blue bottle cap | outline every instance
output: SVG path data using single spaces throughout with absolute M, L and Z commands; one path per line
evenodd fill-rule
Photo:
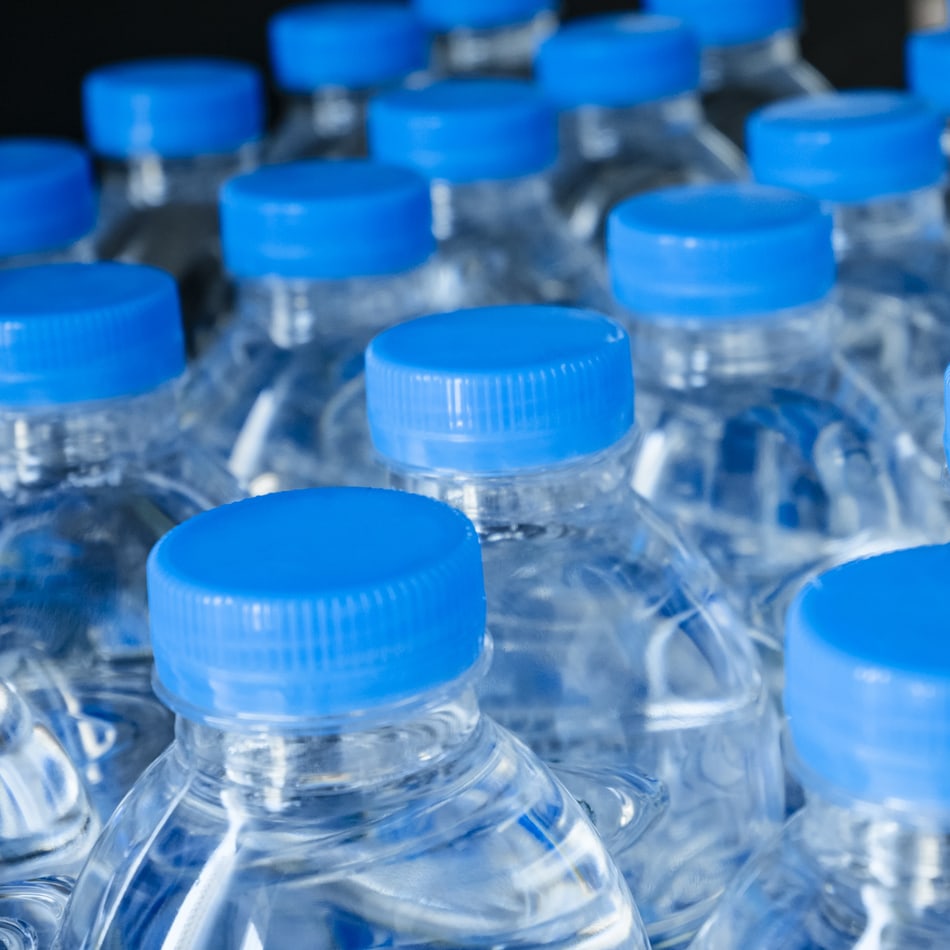
M 88 234 L 94 227 L 96 216 L 96 199 L 91 164 L 85 151 L 69 142 L 42 138 L 0 138 L 0 257 L 51 251 L 68 246 Z
M 703 46 L 713 47 L 739 45 L 763 40 L 781 31 L 795 28 L 799 21 L 798 0 L 688 0 L 645 0 L 645 9 L 653 13 L 679 18 L 687 22 L 697 33 Z
M 421 89 L 401 89 L 382 94 L 371 101 L 368 124 L 371 150 L 377 160 L 410 167 L 429 178 L 461 183 L 483 180 L 511 179 L 539 173 L 554 163 L 557 156 L 557 122 L 554 110 L 531 84 L 517 80 L 491 79 L 456 79 L 440 82 Z
M 722 185 L 673 187 L 637 196 L 618 205 L 608 218 L 608 262 L 615 299 L 640 317 L 728 318 L 759 315 L 820 301 L 833 287 L 836 275 L 831 219 L 813 198 L 762 185 L 726 184 Z
M 315 718 L 343 716 L 397 703 L 451 682 L 471 668 L 483 651 L 485 602 L 479 542 L 472 524 L 459 512 L 429 498 L 392 491 L 344 488 L 297 491 L 258 497 L 201 513 L 171 530 L 152 550 L 147 569 L 150 620 L 157 684 L 165 704 L 187 718 L 253 721 L 288 731 L 313 730 Z
M 401 273 L 420 265 L 432 254 L 435 244 L 431 228 L 431 205 L 428 183 L 411 171 L 358 160 L 339 161 L 310 161 L 270 166 L 230 179 L 221 190 L 221 230 L 225 264 L 231 273 L 244 279 L 272 275 L 288 278 L 335 279 Z
M 489 28 L 511 26 L 529 22 L 540 14 L 555 11 L 559 4 L 558 0 L 413 0 L 412 4 L 416 14 L 431 31 L 446 32 L 456 28 Z
M 413 72 L 425 68 L 428 57 L 428 41 L 423 27 L 411 10 L 396 2 L 333 2 L 293 7 L 279 13 L 270 20 L 269 29 L 271 59 L 276 80 L 281 89 L 306 94 L 322 87 L 341 87 L 351 89 L 366 89 L 396 82 Z
M 946 630 L 946 592 L 950 569 L 950 546 L 938 546 L 901 551 L 850 563 L 825 573 L 804 588 L 787 614 L 785 707 L 800 776 L 807 786 L 816 780 L 826 787 L 872 803 L 901 803 L 944 810 L 950 807 L 950 642 Z
M 615 322 L 594 312 L 551 306 L 498 306 L 430 316 L 396 326 L 374 338 L 366 353 L 367 404 L 371 436 L 378 453 L 392 462 L 411 467 L 488 474 L 542 467 L 603 450 L 622 438 L 633 425 L 633 382 L 628 334 Z
M 623 107 L 661 100 L 698 89 L 700 78 L 700 49 L 694 34 L 680 21 L 664 17 L 635 14 L 590 17 L 572 22 L 563 27 L 542 45 L 535 63 L 538 84 L 548 98 L 560 108 L 567 109 L 584 106 Z
M 0 270 L 0 405 L 23 407 L 74 403 L 144 393 L 179 375 L 184 369 L 184 346 L 177 289 L 174 280 L 164 271 L 139 265 L 106 262 L 90 264 L 55 264 Z
M 886 91 L 851 91 L 782 101 L 753 114 L 748 123 L 747 140 L 752 175 L 760 182 L 791 188 L 830 202 L 857 202 L 904 193 L 940 184 L 946 166 L 940 146 L 942 123 L 923 102 L 908 94 Z
M 231 152 L 260 137 L 263 131 L 264 97 L 261 75 L 254 67 L 235 61 L 207 58 L 171 58 L 125 62 L 103 67 L 90 73 L 83 82 L 84 117 L 88 141 L 94 152 L 114 159 L 149 154 L 172 158 Z
M 942 29 L 914 33 L 908 38 L 906 49 L 907 81 L 911 90 L 944 116 L 950 115 L 950 30 Z

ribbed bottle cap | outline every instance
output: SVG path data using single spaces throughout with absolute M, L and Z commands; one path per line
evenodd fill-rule
M 946 117 L 950 114 L 950 30 L 942 29 L 913 33 L 908 39 L 906 50 L 907 79 L 910 89 Z
M 901 551 L 850 563 L 825 573 L 805 587 L 787 614 L 785 707 L 802 781 L 817 781 L 865 801 L 905 803 L 946 809 L 950 803 L 950 639 L 946 634 L 946 592 L 950 569 L 950 545 Z
M 569 23 L 543 44 L 536 59 L 537 80 L 545 95 L 560 108 L 573 108 L 588 105 L 608 107 L 622 107 L 660 100 L 695 90 L 700 81 L 700 48 L 694 35 L 681 21 L 665 17 L 633 14 L 590 17 Z
M 822 200 L 834 202 L 859 202 L 938 185 L 946 169 L 940 143 L 942 125 L 940 119 L 915 97 L 899 92 L 861 90 L 799 98 L 779 102 L 754 114 L 748 122 L 747 137 L 750 165 L 754 176 L 759 182 L 792 188 Z
M 658 316 L 709 318 L 751 316 L 816 302 L 832 290 L 836 274 L 831 219 L 812 198 L 763 185 L 731 184 L 725 185 L 675 187 L 637 196 L 617 206 L 608 219 L 608 261 L 615 298 L 625 307 L 643 317 Z
M 529 22 L 539 14 L 556 10 L 559 4 L 558 0 L 411 0 L 415 12 L 431 31 L 443 32 L 458 28 L 489 28 L 510 26 Z
M 799 21 L 798 0 L 681 0 L 645 0 L 645 8 L 650 12 L 679 18 L 687 22 L 697 33 L 703 46 L 733 46 L 764 40 L 778 32 L 796 27 Z
M 221 192 L 221 227 L 225 264 L 233 275 L 249 278 L 273 275 L 289 278 L 334 279 L 400 273 L 421 265 L 434 251 L 429 184 L 409 170 L 358 160 L 342 161 L 311 161 L 265 167 L 227 182 Z
M 94 226 L 96 217 L 96 197 L 90 160 L 84 150 L 66 141 L 37 138 L 0 138 L 0 257 L 55 250 L 73 243 L 88 234 Z
M 80 402 L 144 393 L 179 375 L 184 369 L 184 348 L 178 297 L 174 280 L 164 271 L 139 265 L 102 262 L 93 264 L 54 264 L 0 271 L 0 406 L 34 406 Z
M 378 160 L 415 169 L 428 178 L 462 182 L 516 178 L 538 173 L 553 164 L 557 156 L 557 122 L 554 110 L 531 84 L 517 80 L 493 79 L 457 79 L 440 82 L 424 88 L 395 90 L 376 97 L 369 107 L 369 134 L 372 153 Z
M 412 11 L 398 2 L 332 2 L 293 7 L 276 14 L 269 23 L 270 53 L 274 73 L 278 86 L 288 91 L 306 93 L 327 86 L 361 89 L 390 84 L 426 66 L 428 57 L 428 42 L 424 28 Z
M 170 158 L 231 152 L 260 137 L 263 131 L 264 97 L 261 76 L 254 67 L 235 61 L 207 58 L 171 58 L 126 62 L 103 67 L 90 73 L 83 82 L 84 116 L 88 141 L 94 152 L 114 159 L 151 153 Z
M 454 680 L 474 665 L 484 646 L 485 604 L 479 543 L 473 526 L 460 512 L 422 496 L 372 489 L 319 489 L 262 496 L 202 513 L 173 529 L 153 549 L 148 564 L 149 611 L 157 681 L 165 703 L 187 717 L 257 720 L 307 729 L 314 718 L 346 715 L 401 701 Z
M 628 432 L 633 423 L 633 381 L 628 336 L 616 322 L 590 311 L 548 306 L 500 306 L 429 316 L 396 326 L 374 338 L 366 353 L 367 404 L 371 436 L 378 452 L 388 460 L 406 466 L 477 473 L 497 473 L 555 464 L 608 448 Z

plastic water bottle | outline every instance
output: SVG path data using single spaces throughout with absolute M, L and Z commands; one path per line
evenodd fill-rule
M 832 292 L 835 274 L 830 219 L 813 199 L 759 184 L 675 188 L 634 198 L 615 209 L 608 226 L 609 255 L 616 297 L 632 321 L 639 418 L 644 437 L 634 467 L 634 484 L 710 558 L 768 648 L 780 651 L 785 607 L 808 576 L 845 559 L 946 537 L 947 525 L 939 494 L 924 474 L 918 451 L 877 392 L 835 356 L 830 329 L 839 316 Z
M 843 320 L 835 333 L 835 342 L 846 358 L 884 394 L 932 462 L 934 479 L 938 479 L 943 467 L 941 400 L 944 367 L 950 362 L 950 249 L 947 245 L 942 185 L 946 166 L 940 147 L 941 122 L 921 101 L 899 92 L 859 91 L 790 101 L 771 106 L 750 119 L 748 138 L 751 165 L 757 180 L 802 191 L 820 200 L 834 216 Z
M 610 304 L 603 267 L 594 251 L 574 237 L 554 202 L 550 174 L 558 155 L 556 114 L 539 92 L 524 81 L 496 79 L 465 79 L 440 82 L 424 88 L 395 90 L 377 97 L 369 107 L 370 150 L 377 160 L 414 169 L 431 182 L 435 234 L 440 243 L 441 292 L 438 309 L 509 303 L 568 303 L 603 309 Z
M 474 689 L 487 664 L 484 593 L 478 539 L 468 519 L 430 499 L 373 489 L 317 489 L 251 499 L 198 516 L 165 536 L 149 559 L 149 595 L 158 689 L 177 715 L 176 742 L 134 788 L 100 838 L 77 883 L 57 945 L 63 949 L 114 946 L 198 950 L 221 947 L 437 948 L 460 947 L 648 948 L 645 934 L 627 889 L 580 807 L 528 750 L 480 712 Z
M 0 675 L 13 683 L 74 760 L 99 814 L 106 817 L 135 779 L 171 739 L 171 719 L 153 695 L 145 594 L 145 560 L 152 545 L 169 527 L 202 508 L 235 494 L 231 480 L 179 437 L 175 382 L 184 365 L 180 315 L 174 281 L 161 271 L 136 265 L 66 263 L 0 271 L 0 668 Z
M 726 604 L 707 566 L 688 552 L 677 536 L 628 486 L 635 444 L 630 339 L 617 323 L 592 312 L 548 307 L 496 307 L 425 317 L 386 331 L 370 343 L 366 362 L 369 420 L 376 449 L 390 466 L 392 485 L 453 504 L 474 520 L 482 540 L 488 600 L 488 625 L 496 644 L 492 667 L 479 689 L 484 711 L 523 738 L 536 753 L 559 767 L 601 770 L 609 786 L 612 771 L 632 767 L 661 778 L 669 792 L 668 808 L 639 840 L 605 834 L 642 912 L 653 946 L 684 946 L 751 849 L 772 834 L 783 817 L 783 783 L 778 726 L 746 628 Z
M 801 57 L 795 32 L 799 22 L 799 0 L 722 0 L 713 4 L 707 0 L 644 0 L 648 11 L 684 19 L 697 32 L 703 47 L 702 89 L 704 106 L 709 119 L 736 143 L 743 144 L 745 118 L 755 110 L 773 101 L 804 94 L 816 94 L 829 91 L 831 87 L 823 77 Z
M 529 78 L 532 71 L 532 61 L 538 45 L 556 26 L 557 0 L 411 0 L 415 13 L 434 36 L 434 66 L 437 72 L 446 75 L 499 75 Z
M 375 90 L 397 84 L 428 65 L 428 41 L 424 29 L 411 10 L 396 2 L 333 2 L 292 7 L 272 17 L 269 27 L 271 61 L 278 86 L 287 98 L 283 120 L 270 138 L 265 154 L 270 162 L 319 157 L 360 157 L 366 154 L 365 117 L 368 96 Z
M 222 313 L 226 312 L 227 290 L 221 276 L 216 200 L 220 185 L 226 178 L 257 163 L 264 116 L 262 79 L 254 67 L 224 59 L 161 59 L 135 61 L 107 66 L 89 73 L 83 84 L 84 117 L 89 145 L 102 162 L 102 257 L 157 266 L 171 273 L 178 280 L 185 319 L 186 340 L 190 354 L 201 350 L 213 336 Z
M 30 950 L 51 946 L 61 922 L 72 887 L 72 880 L 60 877 L 47 877 L 36 880 L 0 885 L 0 940 L 8 950 Z
M 63 139 L 0 137 L 0 267 L 21 266 L 56 260 L 92 260 L 95 256 L 96 198 L 90 161 L 85 151 Z
M 746 177 L 744 157 L 732 143 L 705 121 L 697 95 L 700 77 L 700 50 L 694 35 L 681 21 L 649 15 L 628 14 L 592 17 L 568 23 L 542 45 L 536 63 L 538 84 L 546 96 L 560 109 L 561 158 L 554 191 L 577 236 L 603 247 L 607 214 L 616 203 L 636 193 L 671 184 L 702 183 Z
M 0 863 L 0 932 L 0 944 L 7 948 L 4 917 L 8 915 L 3 886 L 51 875 L 66 876 L 78 873 L 99 831 L 99 822 L 90 805 L 84 783 L 59 743 L 36 718 L 26 702 L 9 683 L 0 680 L 0 845 L 3 854 Z
M 922 98 L 946 120 L 950 117 L 950 72 L 950 30 L 941 29 L 912 33 L 908 38 L 906 46 L 906 64 L 908 85 L 912 92 Z M 950 156 L 950 140 L 945 129 L 943 139 L 944 152 Z
M 808 585 L 794 605 L 788 619 L 786 701 L 794 766 L 807 792 L 807 804 L 777 839 L 748 864 L 693 945 L 694 950 L 816 950 L 864 950 L 935 950 L 950 944 L 946 831 L 950 817 L 947 740 L 950 729 L 950 654 L 945 634 L 947 577 L 950 572 L 950 547 L 931 547 L 893 553 L 839 567 Z
M 186 393 L 185 422 L 251 493 L 352 482 L 351 471 L 371 472 L 371 449 L 364 419 L 362 372 L 364 347 L 376 332 L 396 322 L 431 310 L 439 274 L 431 260 L 434 249 L 428 183 L 410 171 L 354 160 L 299 163 L 267 167 L 227 182 L 222 193 L 222 231 L 226 266 L 236 283 L 236 314 L 232 323 L 192 370 Z

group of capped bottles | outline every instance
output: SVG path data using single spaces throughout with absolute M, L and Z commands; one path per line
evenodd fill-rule
M 950 349 L 950 247 L 947 243 L 945 121 L 950 114 L 950 31 L 910 37 L 910 91 L 835 91 L 798 55 L 795 0 L 646 0 L 646 10 L 557 23 L 554 0 L 420 0 L 291 6 L 269 23 L 273 79 L 287 100 L 279 121 L 266 130 L 263 79 L 254 66 L 222 59 L 160 59 L 104 65 L 85 79 L 82 99 L 89 152 L 58 139 L 0 138 L 0 946 L 13 950 L 522 949 L 592 950 L 936 950 L 950 946 L 950 658 L 942 595 L 950 577 L 950 492 L 945 485 Z

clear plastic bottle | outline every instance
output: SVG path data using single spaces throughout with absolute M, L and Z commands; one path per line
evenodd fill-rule
M 415 13 L 434 36 L 433 65 L 438 74 L 453 76 L 480 75 L 513 76 L 530 79 L 533 59 L 538 45 L 555 27 L 558 0 L 411 0 Z
M 750 160 L 756 180 L 804 192 L 821 201 L 834 217 L 839 266 L 839 291 L 843 316 L 834 341 L 846 358 L 883 393 L 930 459 L 936 481 L 944 466 L 940 438 L 943 370 L 950 360 L 950 258 L 942 193 L 945 165 L 940 146 L 941 121 L 921 101 L 899 92 L 851 91 L 832 95 L 793 100 L 767 108 L 750 119 L 748 137 Z
M 632 889 L 654 947 L 679 947 L 689 940 L 750 851 L 773 834 L 783 817 L 783 784 L 778 725 L 747 629 L 727 605 L 707 564 L 686 549 L 673 529 L 628 488 L 635 445 L 630 339 L 616 322 L 588 311 L 548 307 L 496 307 L 425 317 L 380 334 L 366 352 L 369 425 L 377 450 L 389 466 L 393 486 L 449 502 L 472 518 L 482 540 L 488 600 L 488 625 L 496 645 L 491 670 L 478 690 L 483 708 L 549 762 L 612 785 L 617 770 L 633 768 L 658 777 L 668 789 L 668 806 L 644 835 L 633 842 L 598 819 L 598 826 Z
M 71 879 L 51 876 L 38 879 L 0 885 L 0 944 L 7 950 L 39 950 L 51 946 L 62 920 L 72 885 Z
M 0 137 L 0 268 L 28 265 L 56 260 L 92 260 L 95 256 L 96 196 L 90 159 L 84 150 L 65 140 L 41 138 Z
M 270 56 L 277 85 L 287 98 L 283 118 L 268 140 L 265 159 L 274 162 L 323 157 L 363 157 L 367 151 L 365 123 L 367 100 L 374 90 L 398 84 L 428 65 L 428 41 L 424 29 L 411 10 L 396 1 L 368 2 L 333 2 L 292 7 L 274 15 L 269 24 Z
M 749 862 L 692 946 L 694 950 L 936 950 L 950 945 L 950 898 L 948 880 L 950 809 L 947 745 L 950 734 L 950 658 L 946 629 L 946 578 L 950 572 L 950 547 L 931 547 L 893 553 L 839 567 L 806 586 L 788 618 L 786 703 L 794 766 L 807 793 L 807 803 L 776 840 Z
M 432 259 L 434 244 L 428 183 L 410 171 L 357 160 L 303 162 L 265 168 L 229 181 L 222 192 L 222 233 L 226 266 L 236 282 L 236 315 L 214 346 L 192 367 L 185 395 L 185 423 L 252 495 L 284 489 L 372 481 L 373 467 L 363 405 L 363 350 L 374 334 L 389 325 L 432 310 L 439 275 Z M 336 420 L 345 413 L 342 429 Z
M 440 294 L 437 310 L 510 303 L 562 303 L 603 309 L 610 304 L 603 265 L 594 251 L 574 236 L 554 200 L 550 177 L 558 155 L 556 113 L 540 92 L 524 81 L 498 79 L 461 79 L 442 81 L 420 89 L 401 89 L 380 95 L 370 103 L 369 130 L 371 152 L 377 160 L 414 169 L 431 181 L 434 230 L 440 245 Z
M 634 468 L 634 485 L 713 562 L 778 665 L 785 610 L 796 590 L 814 572 L 860 555 L 944 539 L 948 526 L 938 491 L 925 475 L 919 452 L 882 397 L 834 354 L 832 327 L 840 315 L 832 294 L 835 274 L 831 221 L 814 199 L 762 185 L 721 185 L 674 188 L 634 198 L 616 208 L 608 224 L 609 257 L 617 300 L 632 321 L 639 418 L 643 436 Z
M 603 248 L 607 214 L 620 199 L 665 185 L 735 180 L 747 176 L 743 153 L 705 121 L 697 95 L 700 76 L 700 50 L 694 35 L 681 21 L 650 15 L 624 14 L 584 18 L 565 25 L 541 46 L 536 62 L 538 86 L 560 111 L 561 154 L 554 192 L 576 235 Z
M 288 948 L 562 948 L 566 950 L 647 950 L 646 935 L 628 891 L 581 808 L 527 749 L 480 712 L 474 689 L 486 666 L 484 588 L 477 535 L 468 520 L 445 506 L 413 495 L 370 489 L 321 489 L 267 495 L 208 512 L 173 530 L 158 544 L 149 561 L 149 597 L 158 689 L 177 715 L 176 742 L 129 794 L 98 841 L 76 885 L 57 944 L 65 950 L 111 946 L 192 950 L 225 947 Z
M 86 76 L 83 86 L 84 119 L 89 146 L 102 162 L 101 257 L 156 266 L 170 272 L 179 283 L 189 354 L 199 352 L 215 334 L 219 320 L 227 310 L 227 288 L 222 278 L 218 237 L 217 194 L 223 180 L 258 163 L 264 119 L 263 82 L 255 67 L 225 59 L 170 58 L 127 62 L 101 67 Z
M 711 122 L 740 146 L 744 143 L 746 118 L 755 110 L 771 102 L 795 96 L 828 92 L 831 88 L 827 81 L 801 57 L 795 32 L 799 22 L 799 0 L 645 0 L 645 8 L 651 12 L 681 18 L 697 32 L 703 47 L 702 87 L 704 108 Z
M 106 817 L 135 779 L 171 739 L 171 719 L 153 695 L 145 596 L 145 560 L 152 545 L 170 526 L 206 506 L 235 495 L 232 481 L 179 436 L 175 383 L 184 366 L 180 314 L 174 283 L 166 273 L 137 265 L 63 263 L 0 271 L 0 675 L 12 682 L 74 760 L 99 814 Z

